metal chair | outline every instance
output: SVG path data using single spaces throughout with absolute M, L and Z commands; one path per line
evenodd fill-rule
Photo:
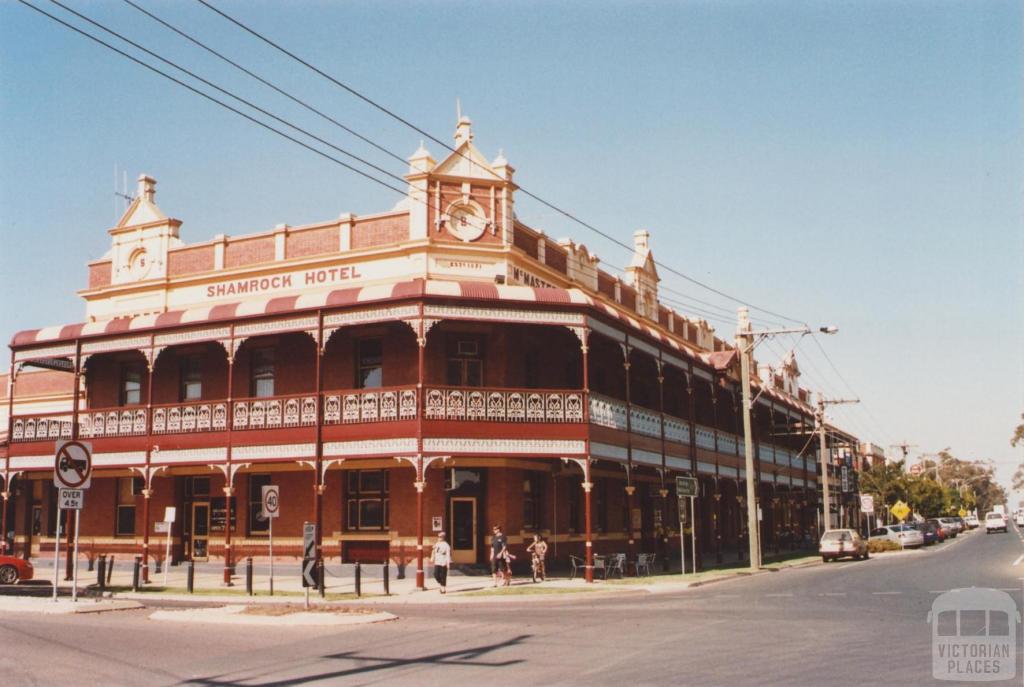
M 570 575 L 570 580 L 574 580 L 579 570 L 585 570 L 585 559 L 574 555 L 570 555 L 570 561 L 572 568 Z
M 605 572 L 604 576 L 606 580 L 610 574 L 618 573 L 620 578 L 624 577 L 624 571 L 626 563 L 626 554 L 622 553 L 609 555 L 604 562 Z
M 635 568 L 637 576 L 643 575 L 647 576 L 651 576 L 651 568 L 655 562 L 656 554 L 639 553 L 635 564 Z
M 609 557 L 598 554 L 593 554 L 593 562 L 594 576 L 596 577 L 599 571 L 603 578 L 603 579 L 607 579 L 608 573 L 608 565 Z

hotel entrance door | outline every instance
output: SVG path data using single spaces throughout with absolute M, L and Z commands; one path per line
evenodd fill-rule
M 450 501 L 451 545 L 453 563 L 472 564 L 477 562 L 478 525 L 477 520 L 477 497 L 452 497 Z

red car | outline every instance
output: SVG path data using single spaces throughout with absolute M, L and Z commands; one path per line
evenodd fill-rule
M 13 584 L 25 580 L 29 580 L 33 578 L 34 570 L 30 562 L 16 557 L 0 555 L 0 584 Z

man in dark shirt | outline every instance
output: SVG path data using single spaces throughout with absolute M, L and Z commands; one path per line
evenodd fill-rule
M 504 565 L 508 542 L 506 535 L 503 534 L 501 526 L 495 525 L 492 531 L 491 549 L 490 558 L 492 572 L 495 588 L 499 583 L 499 579 L 503 573 L 502 566 Z

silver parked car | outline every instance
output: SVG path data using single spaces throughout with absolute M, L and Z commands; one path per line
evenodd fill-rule
M 882 526 L 871 531 L 869 540 L 886 540 L 893 541 L 899 544 L 904 548 L 920 547 L 924 545 L 924 537 L 921 531 L 909 525 L 898 524 L 896 525 Z

